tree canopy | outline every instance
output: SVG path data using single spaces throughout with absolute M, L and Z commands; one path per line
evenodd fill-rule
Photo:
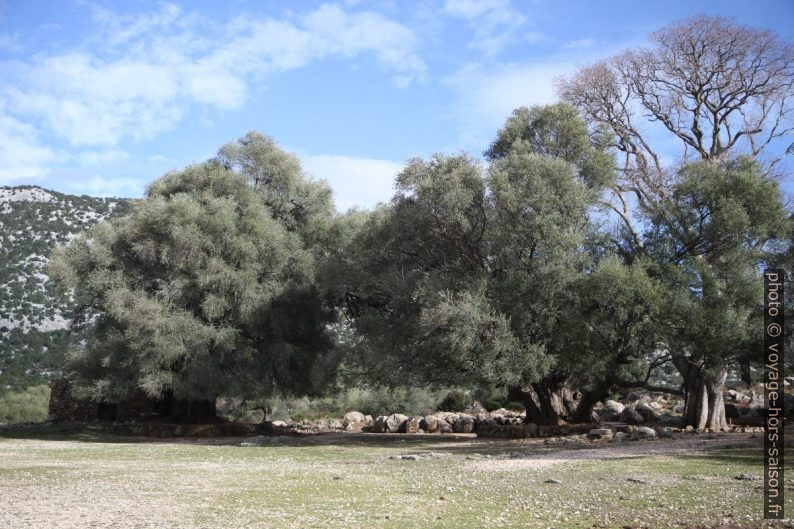
M 287 157 L 262 135 L 247 135 L 267 155 L 236 172 L 227 164 L 215 159 L 165 176 L 150 185 L 146 197 L 132 206 L 130 214 L 94 228 L 57 252 L 51 268 L 55 279 L 73 292 L 79 306 L 78 314 L 91 329 L 86 346 L 74 349 L 69 364 L 80 390 L 97 398 L 122 398 L 139 389 L 156 398 L 169 394 L 182 399 L 206 400 L 224 395 L 246 395 L 280 390 L 307 392 L 326 375 L 319 367 L 332 346 L 324 328 L 331 316 L 315 289 L 315 241 L 333 211 L 324 186 L 305 180 L 298 166 L 278 166 Z M 252 182 L 251 173 L 267 171 L 272 162 L 279 177 Z M 243 159 L 251 142 L 243 144 L 237 153 Z M 222 149 L 220 160 L 227 160 L 232 147 Z

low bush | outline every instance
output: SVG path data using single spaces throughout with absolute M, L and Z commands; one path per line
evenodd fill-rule
M 45 420 L 48 414 L 48 408 L 50 393 L 50 388 L 47 384 L 29 387 L 20 391 L 6 393 L 0 396 L 0 423 L 39 422 Z
M 472 398 L 464 392 L 460 390 L 451 390 L 438 405 L 438 409 L 442 411 L 454 412 L 457 411 L 462 411 L 472 404 Z

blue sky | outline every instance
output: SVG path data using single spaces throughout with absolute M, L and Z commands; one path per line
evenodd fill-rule
M 308 172 L 331 183 L 340 210 L 355 204 L 367 207 L 392 196 L 391 180 L 408 158 L 439 152 L 481 154 L 514 107 L 555 101 L 552 79 L 598 59 L 645 43 L 648 33 L 668 23 L 695 14 L 727 15 L 747 24 L 772 29 L 788 40 L 794 40 L 794 1 L 728 1 L 701 3 L 687 1 L 637 2 L 465 0 L 407 1 L 274 2 L 233 0 L 180 3 L 0 0 L 0 185 L 35 184 L 65 192 L 140 197 L 148 183 L 168 171 L 211 157 L 222 144 L 257 129 L 299 156 Z

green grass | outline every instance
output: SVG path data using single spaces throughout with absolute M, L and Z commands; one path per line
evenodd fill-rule
M 72 440 L 0 439 L 0 488 L 10 501 L 0 511 L 0 526 L 20 527 L 34 520 L 33 526 L 68 527 L 53 520 L 74 502 L 79 502 L 79 526 L 101 525 L 119 527 L 265 527 L 470 528 L 493 527 L 617 528 L 630 527 L 689 527 L 729 523 L 743 527 L 758 527 L 761 516 L 761 481 L 740 481 L 733 478 L 743 472 L 761 477 L 760 449 L 729 449 L 682 456 L 650 455 L 645 457 L 532 465 L 525 460 L 504 458 L 505 452 L 536 453 L 546 447 L 510 442 L 453 442 L 439 438 L 433 441 L 406 439 L 338 444 L 280 445 L 251 448 L 178 442 L 128 442 L 124 440 L 83 436 Z M 388 459 L 391 455 L 425 452 L 444 452 L 435 458 L 412 461 Z M 793 513 L 794 488 L 785 507 Z M 643 479 L 646 483 L 627 482 L 628 477 Z M 553 477 L 559 484 L 543 483 Z

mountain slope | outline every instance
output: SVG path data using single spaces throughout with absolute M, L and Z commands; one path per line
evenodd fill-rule
M 71 240 L 88 227 L 127 210 L 128 201 L 124 199 L 108 199 L 64 194 L 34 186 L 0 187 L 0 392 L 10 389 L 16 389 L 46 380 L 58 371 L 70 336 L 67 329 L 70 312 L 69 302 L 58 298 L 47 276 L 46 267 L 53 248 Z

